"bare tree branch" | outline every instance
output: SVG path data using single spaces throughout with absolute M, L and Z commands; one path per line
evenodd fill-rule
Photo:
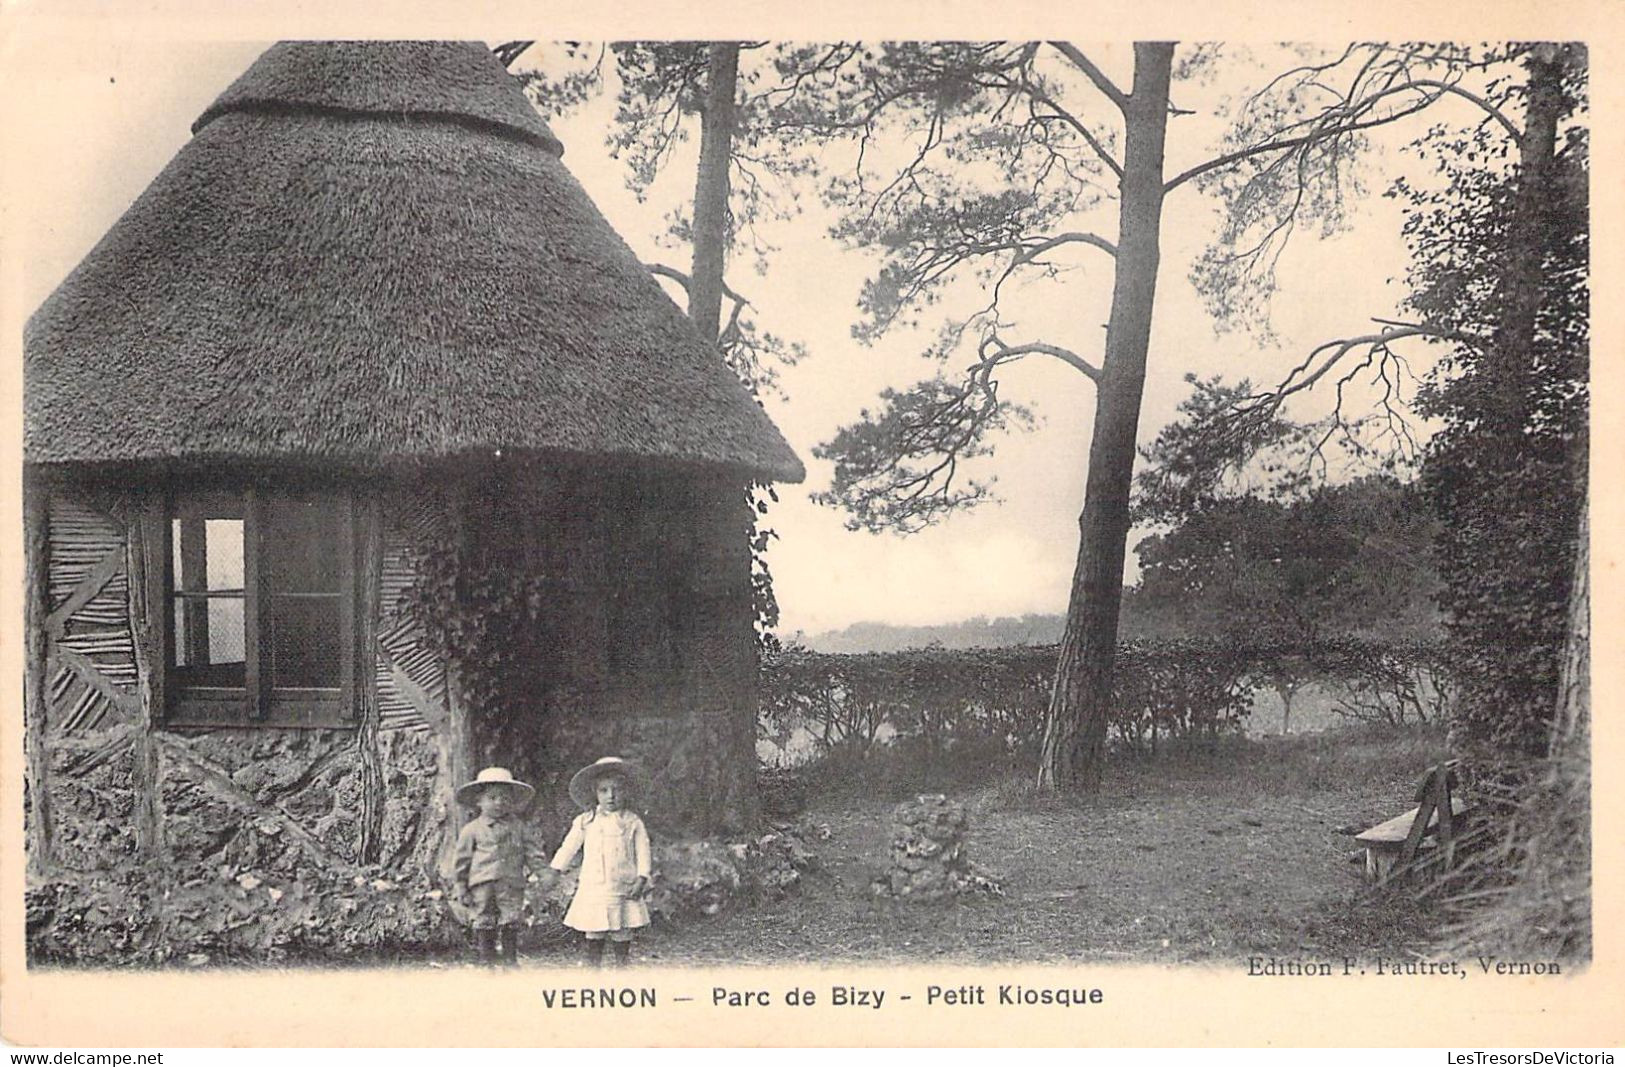
M 1062 347 L 1040 342 L 1034 342 L 1011 346 L 999 339 L 996 333 L 990 333 L 980 344 L 978 354 L 981 361 L 970 369 L 974 373 L 987 374 L 1000 364 L 1012 361 L 1028 354 L 1040 354 L 1052 356 L 1066 363 L 1096 382 L 1100 380 L 1101 370 L 1077 354 Z
M 1032 261 L 1039 255 L 1068 243 L 1085 243 L 1098 248 L 1115 257 L 1117 252 L 1116 246 L 1111 242 L 1091 232 L 1070 232 L 1039 240 L 1038 244 L 1026 248 L 1016 259 L 1013 266 L 1018 266 Z
M 1099 91 L 1109 99 L 1120 110 L 1125 110 L 1128 105 L 1128 95 L 1111 81 L 1081 50 L 1069 42 L 1050 41 L 1050 46 L 1059 52 L 1081 71 L 1086 74 Z
M 1037 120 L 1058 119 L 1074 129 L 1102 162 L 1120 179 L 1124 173 L 1122 167 L 1088 126 L 1070 112 L 1063 108 L 1051 96 L 1035 86 L 1025 83 L 1010 83 L 1013 90 L 1021 92 L 1035 102 L 1044 104 L 1052 110 L 1049 114 L 1041 115 L 1034 111 L 1032 116 Z
M 1513 140 L 1521 140 L 1523 132 L 1499 109 L 1487 99 L 1457 85 L 1432 79 L 1416 79 L 1410 82 L 1411 85 L 1436 88 L 1463 98 L 1473 103 L 1498 122 Z
M 1290 396 L 1311 388 L 1352 351 L 1363 348 L 1380 350 L 1399 338 L 1422 336 L 1474 344 L 1481 343 L 1479 339 L 1469 337 L 1456 331 L 1415 324 L 1390 324 L 1378 333 L 1328 341 L 1314 348 L 1305 359 L 1292 369 L 1275 389 L 1256 398 L 1266 401 L 1272 413 Z
M 688 291 L 692 281 L 688 274 L 667 265 L 658 263 L 645 263 L 645 268 L 655 275 L 665 277 L 675 281 Z M 740 306 L 750 306 L 751 302 L 733 290 L 724 283 L 722 287 L 722 294 Z
M 1349 59 L 1360 46 L 1360 42 L 1351 42 L 1336 60 L 1320 64 L 1305 64 L 1285 70 L 1273 77 L 1259 89 L 1248 96 L 1246 103 L 1249 107 L 1256 104 L 1278 85 L 1296 76 L 1311 76 L 1334 69 Z

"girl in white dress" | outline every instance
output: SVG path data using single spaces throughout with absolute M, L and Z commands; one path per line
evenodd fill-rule
M 578 886 L 563 921 L 565 925 L 585 934 L 587 958 L 592 966 L 602 966 L 605 942 L 612 944 L 616 965 L 623 965 L 629 960 L 630 944 L 639 929 L 650 924 L 649 911 L 643 899 L 649 887 L 652 870 L 649 837 L 641 818 L 628 808 L 632 782 L 632 766 L 618 757 L 605 757 L 574 774 L 569 785 L 570 797 L 586 810 L 576 818 L 549 866 L 562 873 L 580 852 L 582 863 Z

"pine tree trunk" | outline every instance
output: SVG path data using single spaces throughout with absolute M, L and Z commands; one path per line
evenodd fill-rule
M 720 314 L 728 230 L 729 172 L 734 121 L 734 95 L 736 91 L 739 47 L 737 42 L 715 42 L 710 45 L 706 96 L 702 121 L 701 147 L 697 173 L 693 224 L 694 245 L 689 297 L 689 314 L 703 338 L 713 344 L 720 334 Z
M 704 821 L 708 829 L 744 830 L 756 824 L 759 812 L 755 783 L 755 646 L 748 621 L 735 615 L 750 602 L 750 546 L 756 531 L 755 497 L 746 522 L 736 524 L 739 486 L 721 489 L 718 499 L 707 498 L 708 513 L 723 524 L 719 530 L 706 529 L 704 550 L 717 556 L 708 565 L 740 582 L 743 600 L 726 600 L 722 612 L 704 612 L 705 678 L 695 691 L 708 693 L 716 708 L 715 732 L 696 748 L 695 758 L 707 765 L 702 779 L 714 784 Z M 729 212 L 730 180 L 740 46 L 738 42 L 710 42 L 694 203 L 692 271 L 689 288 L 689 315 L 703 339 L 714 345 L 720 338 L 726 256 L 730 237 Z M 730 680 L 749 678 L 751 684 L 731 687 Z
M 1173 45 L 1169 43 L 1136 43 L 1133 87 L 1125 111 L 1125 143 L 1115 280 L 1094 424 L 1084 505 L 1080 520 L 1080 545 L 1042 750 L 1039 785 L 1047 789 L 1097 791 L 1101 782 L 1129 520 L 1129 498 L 1160 254 L 1164 146 Z

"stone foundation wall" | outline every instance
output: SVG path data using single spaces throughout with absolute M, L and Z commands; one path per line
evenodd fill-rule
M 82 737 L 57 739 L 50 749 L 50 787 L 47 794 L 53 817 L 51 841 L 55 863 L 70 870 L 93 871 L 122 866 L 135 861 L 137 846 L 133 815 L 135 803 L 132 750 L 124 738 L 100 732 Z

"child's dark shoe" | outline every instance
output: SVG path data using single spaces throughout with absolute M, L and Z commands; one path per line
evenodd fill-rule
M 501 937 L 500 962 L 506 966 L 516 966 L 518 961 L 518 943 L 520 926 L 516 925 L 505 925 L 500 928 Z
M 477 958 L 480 964 L 488 966 L 494 965 L 497 961 L 497 941 L 498 933 L 495 928 L 475 930 Z

